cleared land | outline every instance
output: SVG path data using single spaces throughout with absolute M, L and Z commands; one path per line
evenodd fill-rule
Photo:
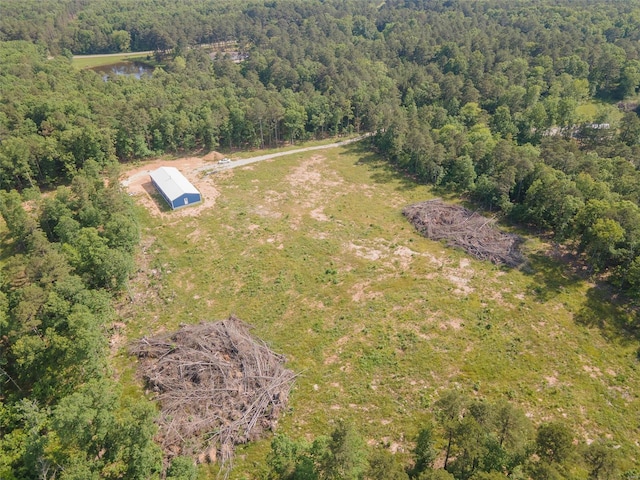
M 144 52 L 137 52 L 93 55 L 77 55 L 73 57 L 72 62 L 73 65 L 79 68 L 89 68 L 109 65 L 121 62 L 145 59 L 148 57 L 153 55 L 154 51 L 146 51 Z
M 301 374 L 290 396 L 290 411 L 280 420 L 279 431 L 298 438 L 328 433 L 338 418 L 354 420 L 368 440 L 404 454 L 421 424 L 430 418 L 429 407 L 443 390 L 455 387 L 480 397 L 507 398 L 520 405 L 535 422 L 561 417 L 574 427 L 581 441 L 607 436 L 620 445 L 629 461 L 638 463 L 636 418 L 640 410 L 637 344 L 620 333 L 618 326 L 627 320 L 624 314 L 602 300 L 599 288 L 567 273 L 562 266 L 541 253 L 546 247 L 533 239 L 524 244 L 532 268 L 526 271 L 501 268 L 421 236 L 400 213 L 404 206 L 435 197 L 429 189 L 398 176 L 376 157 L 354 146 L 291 155 L 199 178 L 193 183 L 201 189 L 203 180 L 218 192 L 214 204 L 194 216 L 166 211 L 152 216 L 141 202 L 144 242 L 139 258 L 140 271 L 132 286 L 133 302 L 121 306 L 127 325 L 120 330 L 131 342 L 145 336 L 178 329 L 180 323 L 193 324 L 234 314 L 256 328 L 251 332 L 288 358 L 287 368 Z M 241 448 L 231 478 L 261 478 L 260 467 L 269 448 L 269 439 Z M 133 363 L 123 346 L 119 353 L 122 378 L 131 378 Z

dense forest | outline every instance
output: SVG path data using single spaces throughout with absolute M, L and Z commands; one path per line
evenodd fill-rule
M 356 131 L 376 131 L 374 146 L 388 159 L 420 180 L 460 191 L 489 210 L 498 210 L 521 224 L 552 233 L 558 241 L 570 242 L 587 260 L 593 272 L 609 271 L 615 285 L 633 293 L 640 282 L 640 259 L 636 254 L 640 224 L 639 201 L 640 120 L 632 108 L 640 80 L 638 42 L 640 23 L 630 2 L 586 2 L 569 6 L 522 3 L 507 6 L 496 2 L 362 3 L 269 3 L 242 8 L 220 3 L 203 12 L 203 4 L 156 5 L 151 9 L 129 14 L 134 4 L 93 2 L 89 5 L 60 3 L 59 11 L 40 12 L 34 3 L 32 18 L 4 15 L 0 24 L 3 39 L 35 40 L 35 44 L 3 42 L 1 55 L 3 100 L 0 112 L 0 180 L 2 188 L 23 188 L 69 181 L 88 158 L 103 163 L 113 158 L 127 160 L 180 150 L 258 147 Z M 130 34 L 132 48 L 172 49 L 152 76 L 139 80 L 119 76 L 107 82 L 90 70 L 76 71 L 65 56 L 47 57 L 68 47 L 73 53 L 110 51 L 106 37 L 122 30 Z M 188 46 L 211 41 L 233 40 L 244 49 L 248 60 L 238 64 L 223 56 L 213 60 L 202 50 Z M 581 118 L 577 107 L 595 99 L 621 103 L 625 113 L 619 120 L 603 107 L 590 119 Z M 143 33 L 151 23 L 177 42 L 167 45 L 138 39 L 164 35 Z M 52 25 L 49 39 L 40 38 L 43 23 Z
M 51 2 L 0 0 L 0 208 L 13 252 L 0 277 L 0 478 L 149 478 L 162 472 L 161 456 L 152 442 L 154 407 L 123 397 L 109 375 L 106 345 L 113 296 L 126 289 L 139 233 L 129 202 L 117 186 L 117 163 L 163 154 L 197 150 L 254 148 L 365 131 L 374 133 L 370 147 L 412 178 L 458 194 L 518 225 L 562 243 L 586 264 L 587 273 L 601 276 L 634 307 L 640 287 L 640 122 L 636 111 L 640 81 L 640 1 L 389 0 L 385 2 L 357 0 L 239 2 L 58 0 Z M 448 470 L 456 478 L 485 478 L 478 471 L 515 475 L 505 459 L 518 456 L 520 468 L 536 478 L 565 478 L 539 433 L 523 452 L 487 459 L 496 441 L 495 423 L 480 435 L 484 413 L 471 406 L 459 409 L 460 428 L 474 432 L 454 443 L 453 426 L 441 425 L 457 455 Z M 154 49 L 155 72 L 140 78 L 113 76 L 106 81 L 95 71 L 76 69 L 70 55 Z M 334 471 L 326 456 L 338 439 L 322 445 L 275 445 L 301 454 L 302 469 L 309 458 L 325 472 L 274 467 L 274 478 L 390 478 L 369 473 L 362 464 L 351 475 Z M 212 58 L 201 45 L 233 41 L 247 58 L 240 63 L 221 55 Z M 432 461 L 417 455 L 411 476 L 425 478 Z M 535 474 L 526 460 L 536 452 L 552 466 Z M 591 478 L 612 478 L 605 466 L 591 469 Z M 626 327 L 632 336 L 640 325 L 636 319 Z
M 0 285 L 0 373 L 3 379 L 0 400 L 0 478 L 147 478 L 151 472 L 161 470 L 161 456 L 158 447 L 153 443 L 155 408 L 148 402 L 124 397 L 109 368 L 107 333 L 115 318 L 111 295 L 124 286 L 134 267 L 132 254 L 138 243 L 138 228 L 127 197 L 121 193 L 116 177 L 111 177 L 110 186 L 106 188 L 99 164 L 88 159 L 67 186 L 61 186 L 54 194 L 43 199 L 35 188 L 21 196 L 16 190 L 0 193 L 0 211 L 6 224 L 13 255 L 4 262 Z

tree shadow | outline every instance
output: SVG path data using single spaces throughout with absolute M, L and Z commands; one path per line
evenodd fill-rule
M 587 290 L 585 299 L 578 311 L 574 313 L 574 321 L 579 325 L 598 328 L 603 336 L 609 340 L 615 340 L 624 344 L 637 341 L 640 337 L 640 332 L 637 309 L 633 307 L 629 300 L 615 293 L 610 285 L 600 281 Z M 568 265 L 544 254 L 537 253 L 528 255 L 528 264 L 521 269 L 532 277 L 533 283 L 529 292 L 541 303 L 549 301 L 563 293 L 566 289 L 586 280 L 574 269 L 575 265 Z
M 527 255 L 527 263 L 521 267 L 521 271 L 530 276 L 533 280 L 533 284 L 530 288 L 530 293 L 541 303 L 549 301 L 562 293 L 567 288 L 582 280 L 563 264 L 555 260 L 544 254 L 538 253 L 531 253 Z
M 638 311 L 628 301 L 613 294 L 608 285 L 597 284 L 588 290 L 585 302 L 574 318 L 577 323 L 585 326 L 598 328 L 606 339 L 611 340 L 615 339 L 625 345 L 640 340 L 640 331 L 638 319 Z
M 351 144 L 344 147 L 345 151 L 339 155 L 357 156 L 358 158 L 356 165 L 364 165 L 368 167 L 372 173 L 371 177 L 374 182 L 380 184 L 399 183 L 395 190 L 402 191 L 409 191 L 419 187 L 420 183 L 417 179 L 400 170 L 397 165 L 391 163 L 383 158 L 377 153 L 371 150 L 369 142 L 364 141 Z

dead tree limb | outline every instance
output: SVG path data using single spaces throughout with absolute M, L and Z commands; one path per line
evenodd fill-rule
M 460 206 L 445 203 L 437 199 L 410 205 L 404 208 L 402 213 L 421 234 L 433 240 L 446 240 L 448 245 L 461 248 L 471 255 L 482 260 L 488 260 L 495 264 L 516 267 L 524 263 L 525 259 L 520 251 L 519 247 L 523 240 L 517 235 L 506 233 L 498 229 L 495 225 L 495 219 L 486 217 Z

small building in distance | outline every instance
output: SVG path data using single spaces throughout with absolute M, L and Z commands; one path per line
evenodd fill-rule
M 180 172 L 176 167 L 161 167 L 150 173 L 151 181 L 155 187 L 172 209 L 176 209 L 191 205 L 202 201 L 201 194 Z

